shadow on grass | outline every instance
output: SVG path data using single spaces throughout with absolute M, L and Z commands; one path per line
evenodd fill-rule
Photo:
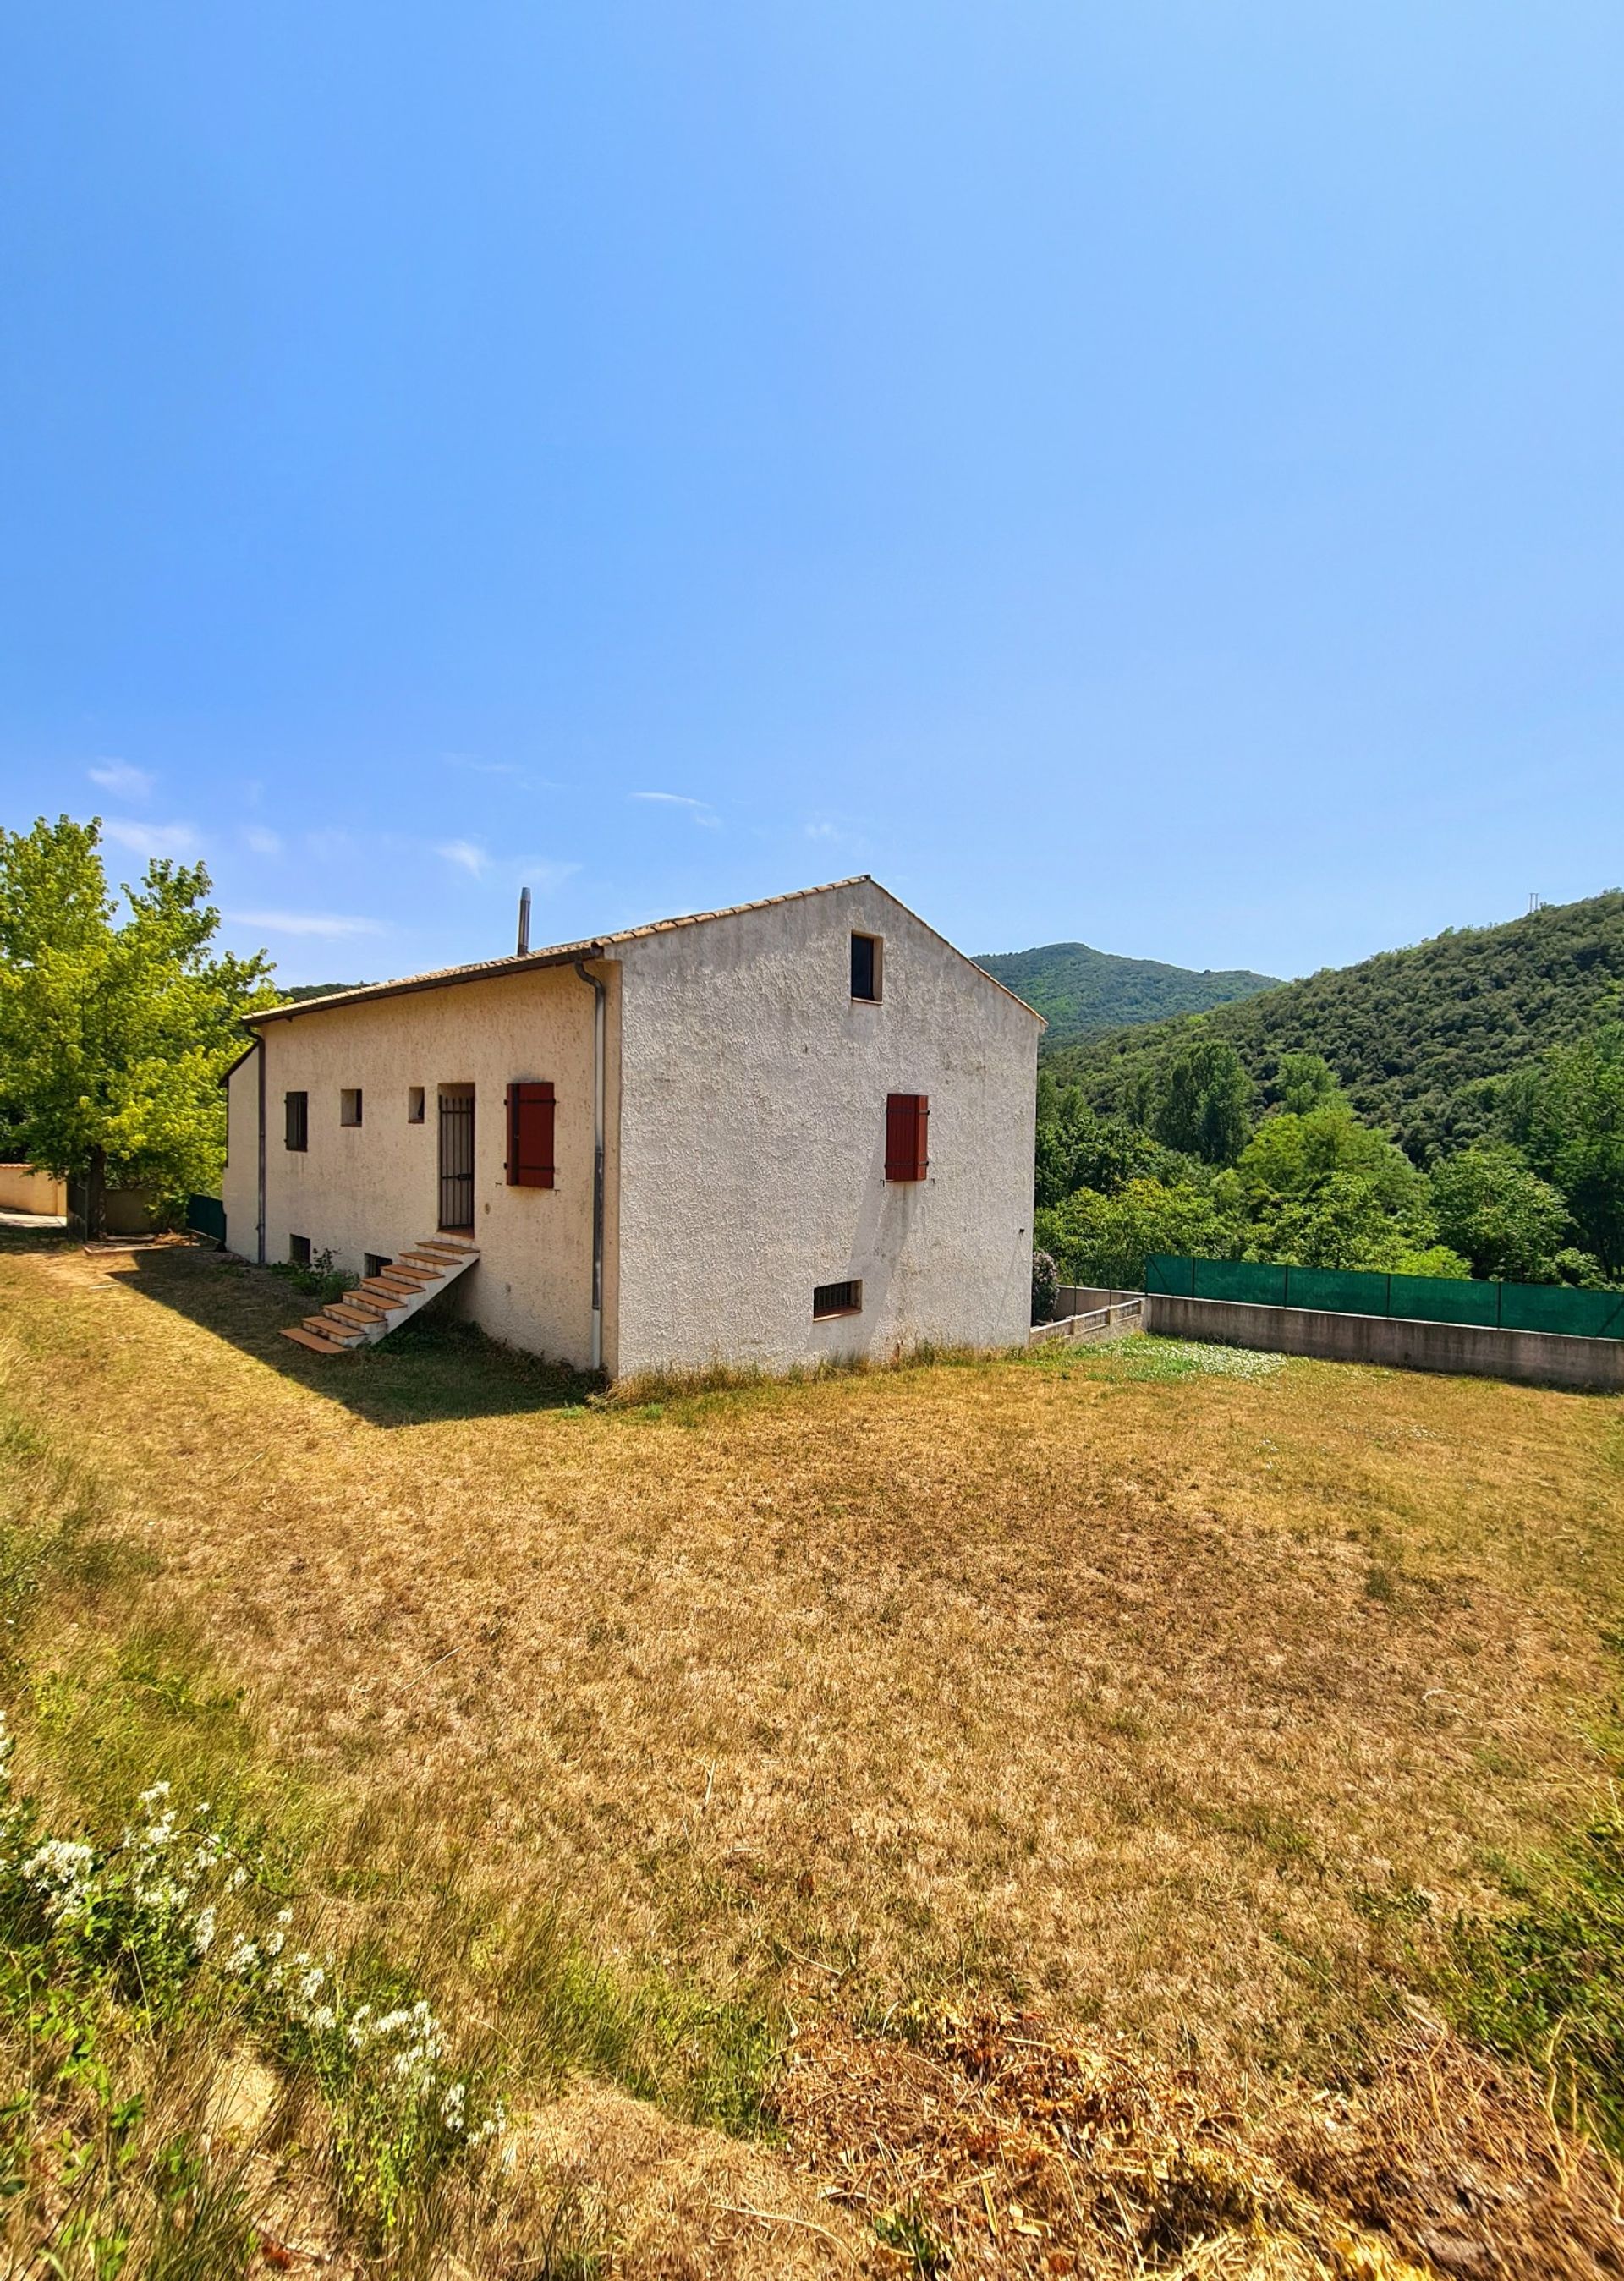
M 188 1247 L 131 1251 L 123 1264 L 112 1254 L 108 1269 L 140 1295 L 175 1311 L 287 1377 L 345 1405 L 370 1423 L 383 1427 L 584 1405 L 599 1381 L 565 1365 L 506 1348 L 435 1303 L 376 1345 L 324 1358 L 279 1335 L 320 1307 L 267 1270 L 240 1265 L 210 1249 Z

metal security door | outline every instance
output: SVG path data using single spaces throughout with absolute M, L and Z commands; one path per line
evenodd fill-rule
M 471 1230 L 475 1223 L 474 1199 L 474 1127 L 475 1097 L 472 1089 L 442 1092 L 439 1097 L 438 1158 L 439 1169 L 439 1226 L 445 1230 Z

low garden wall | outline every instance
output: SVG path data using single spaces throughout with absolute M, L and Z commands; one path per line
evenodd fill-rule
M 25 1163 L 0 1164 L 0 1210 L 18 1211 L 59 1217 L 66 1212 L 66 1183 Z
M 1144 1326 L 1149 1333 L 1319 1358 L 1492 1378 L 1581 1390 L 1624 1392 L 1624 1339 L 1600 1338 L 1187 1297 L 1148 1291 L 1144 1303 Z

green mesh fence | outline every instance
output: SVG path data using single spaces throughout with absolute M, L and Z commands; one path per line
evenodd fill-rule
M 1560 1287 L 1334 1271 L 1156 1255 L 1146 1261 L 1146 1293 L 1294 1308 L 1551 1333 L 1563 1335 L 1624 1339 L 1624 1292 L 1586 1291 Z

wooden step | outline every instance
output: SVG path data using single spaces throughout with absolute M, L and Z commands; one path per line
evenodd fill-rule
M 471 1239 L 464 1238 L 454 1232 L 440 1231 L 433 1238 L 425 1240 L 424 1248 L 446 1250 L 461 1256 L 473 1252 L 477 1249 Z
M 336 1341 L 318 1334 L 302 1326 L 284 1326 L 280 1334 L 317 1354 L 330 1357 L 343 1353 L 347 1350 L 345 1347 Z
M 425 1268 L 415 1268 L 393 1265 L 381 1272 L 377 1280 L 387 1286 L 412 1293 L 439 1281 L 439 1271 Z
M 351 1310 L 373 1323 L 383 1320 L 391 1309 L 383 1301 L 367 1293 L 358 1287 L 345 1293 L 342 1301 L 332 1303 L 336 1306 Z
M 414 1248 L 391 1263 L 390 1272 L 402 1268 L 438 1277 L 454 1265 L 460 1264 L 461 1255 L 434 1254 L 423 1249 Z
M 373 1278 L 363 1281 L 348 1295 L 353 1297 L 360 1295 L 379 1303 L 387 1312 L 406 1303 L 407 1293 L 402 1287 L 386 1283 L 382 1279 Z
M 375 1328 L 383 1317 L 383 1311 L 373 1307 L 368 1303 L 355 1306 L 346 1300 L 331 1303 L 324 1311 L 326 1318 L 348 1328 L 361 1332 Z
M 348 1346 L 359 1343 L 364 1335 L 360 1327 L 343 1322 L 325 1312 L 321 1315 L 304 1318 L 304 1327 L 318 1335 L 327 1337 L 335 1343 Z

